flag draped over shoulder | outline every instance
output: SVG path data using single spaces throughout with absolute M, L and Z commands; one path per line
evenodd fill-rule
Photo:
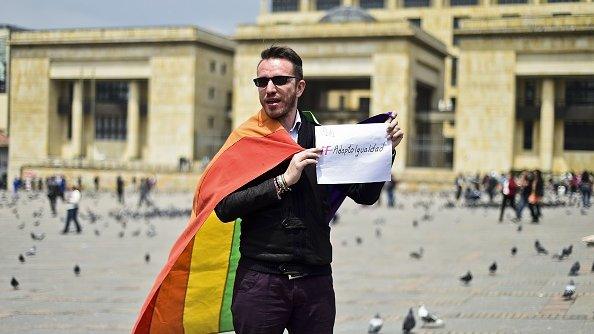
M 150 333 L 219 333 L 233 330 L 232 317 L 230 308 L 236 269 L 239 258 L 239 241 L 240 223 L 222 223 L 214 212 L 214 208 L 223 198 L 303 149 L 291 139 L 288 133 L 278 121 L 270 118 L 261 110 L 232 132 L 228 139 L 204 171 L 197 185 L 189 224 L 175 243 L 166 264 L 157 277 L 151 291 L 146 299 L 133 329 L 133 334 Z M 343 194 L 332 192 L 333 214 L 345 198 Z M 381 122 L 387 120 L 387 115 L 381 114 L 363 122 Z

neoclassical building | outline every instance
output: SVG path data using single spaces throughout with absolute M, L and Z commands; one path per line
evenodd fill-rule
M 314 112 L 330 122 L 350 122 L 368 115 L 392 109 L 399 110 L 407 135 L 399 151 L 395 172 L 407 180 L 450 180 L 454 173 L 501 172 L 511 169 L 537 168 L 558 173 L 569 170 L 594 169 L 594 78 L 594 5 L 591 1 L 529 0 L 261 0 L 260 11 L 256 24 L 239 26 L 235 38 L 238 44 L 235 60 L 238 70 L 234 88 L 237 94 L 234 116 L 234 124 L 243 120 L 254 101 L 249 92 L 247 79 L 255 74 L 248 64 L 255 63 L 257 49 L 273 43 L 292 45 L 305 56 L 304 72 L 307 80 L 312 82 L 300 107 Z M 426 61 L 429 53 L 433 60 Z
M 548 0 L 260 0 L 260 13 L 253 24 L 239 25 L 233 37 L 221 36 L 196 27 L 163 27 L 11 31 L 8 38 L 8 94 L 4 93 L 7 117 L 0 117 L 0 128 L 6 118 L 10 135 L 9 178 L 19 175 L 66 173 L 70 175 L 131 175 L 161 173 L 161 180 L 189 174 L 173 183 L 182 188 L 192 189 L 200 170 L 198 162 L 213 155 L 231 130 L 260 108 L 253 81 L 261 50 L 273 44 L 290 45 L 302 55 L 307 86 L 298 108 L 311 111 L 325 124 L 351 123 L 381 112 L 395 109 L 407 134 L 397 153 L 394 171 L 402 181 L 432 181 L 450 183 L 455 173 L 502 172 L 512 169 L 537 168 L 556 173 L 594 168 L 594 3 L 590 0 L 574 1 Z M 178 173 L 180 164 L 197 173 Z
M 186 170 L 195 160 L 214 155 L 230 131 L 234 43 L 227 38 L 195 27 L 187 26 L 108 29 L 69 29 L 13 32 L 10 41 L 11 48 L 10 107 L 11 112 L 10 127 L 9 179 L 26 171 L 39 174 L 54 173 L 53 169 L 68 168 L 86 169 L 96 174 L 98 170 L 144 171 L 152 173 L 164 170 L 176 171 L 180 165 Z

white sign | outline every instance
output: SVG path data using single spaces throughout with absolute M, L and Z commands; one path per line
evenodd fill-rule
M 317 184 L 330 184 L 363 183 L 387 181 L 391 180 L 391 142 L 386 138 L 387 123 L 374 123 L 372 124 L 338 125 L 320 126 L 315 127 L 316 147 L 323 149 L 317 164 Z

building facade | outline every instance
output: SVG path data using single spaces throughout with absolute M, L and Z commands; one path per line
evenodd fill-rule
M 356 108 L 362 115 L 394 109 L 400 111 L 407 136 L 399 151 L 400 159 L 395 171 L 405 178 L 423 180 L 440 179 L 458 172 L 472 173 L 527 168 L 540 168 L 546 171 L 561 172 L 569 170 L 594 169 L 591 123 L 594 105 L 594 50 L 588 36 L 592 34 L 594 5 L 591 1 L 535 0 L 261 0 L 259 16 L 254 26 L 239 26 L 236 37 L 239 44 L 236 64 L 247 65 L 246 59 L 255 55 L 255 50 L 249 49 L 258 33 L 265 43 L 296 45 L 298 50 L 308 40 L 313 51 L 306 50 L 304 69 L 306 78 L 352 76 L 348 72 L 361 66 L 362 60 L 349 54 L 350 50 L 362 49 L 369 39 L 360 32 L 365 30 L 370 37 L 385 29 L 409 26 L 440 42 L 444 49 L 443 65 L 432 65 L 442 69 L 440 81 L 428 86 L 422 79 L 410 86 L 408 104 L 397 104 L 392 94 L 402 89 L 395 78 L 406 72 L 395 58 L 385 58 L 383 67 L 392 71 L 368 72 L 370 86 L 353 83 L 346 91 L 341 83 L 331 82 L 322 88 L 327 92 L 319 104 L 305 103 L 299 106 L 334 115 Z M 376 40 L 376 49 L 370 52 L 373 58 L 399 34 L 393 31 Z M 556 116 L 552 122 L 549 116 L 550 94 L 556 95 Z M 361 27 L 353 28 L 346 21 L 352 21 L 363 15 L 370 17 Z M 415 51 L 402 54 L 408 63 L 426 63 L 415 59 Z M 248 102 L 246 89 L 236 85 L 239 101 Z M 244 110 L 234 109 L 236 124 L 246 117 Z M 334 30 L 342 31 L 342 41 L 328 35 Z M 243 80 L 254 74 L 237 72 L 239 82 L 248 82 Z M 318 32 L 294 36 L 305 29 Z M 366 101 L 361 99 L 367 88 L 370 92 Z M 336 117 L 325 117 L 331 122 L 342 121 Z M 556 44 L 560 39 L 567 42 L 561 48 Z M 510 77 L 498 85 L 499 76 Z M 499 58 L 506 53 L 513 61 Z M 555 29 L 547 31 L 549 23 L 555 25 Z M 498 38 L 505 38 L 511 45 L 501 42 Z M 313 59 L 314 67 L 308 69 L 308 63 Z M 321 66 L 324 72 L 316 73 Z M 552 90 L 549 78 L 554 81 Z M 484 55 L 491 51 L 491 58 Z M 388 86 L 379 87 L 380 82 Z M 343 19 L 333 19 L 337 15 Z
M 230 131 L 234 43 L 227 38 L 195 27 L 157 27 L 153 28 L 92 29 L 74 29 L 13 32 L 11 36 L 10 123 L 11 142 L 9 156 L 9 180 L 27 170 L 37 169 L 52 172 L 52 167 L 135 170 L 150 172 L 165 170 L 191 169 L 192 162 L 215 154 Z

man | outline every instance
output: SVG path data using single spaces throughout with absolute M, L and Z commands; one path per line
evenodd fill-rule
M 124 204 L 124 181 L 122 177 L 121 176 L 117 176 L 116 181 L 116 191 L 118 199 L 118 201 L 120 204 Z
M 72 186 L 66 197 L 67 203 L 67 216 L 65 226 L 61 234 L 67 234 L 69 231 L 69 226 L 71 221 L 75 222 L 76 232 L 79 235 L 82 231 L 77 217 L 79 204 L 81 198 L 81 194 L 76 186 Z
M 515 203 L 515 197 L 517 189 L 518 188 L 514 177 L 513 172 L 510 171 L 507 176 L 503 183 L 502 188 L 502 196 L 503 194 L 500 210 L 499 222 L 502 222 L 505 209 L 508 205 L 516 212 L 517 211 Z
M 223 221 L 233 221 L 238 218 L 242 219 L 241 228 L 240 259 L 235 278 L 232 307 L 234 329 L 238 334 L 253 333 L 282 333 L 286 327 L 290 333 L 332 333 L 335 315 L 335 302 L 330 263 L 331 259 L 330 229 L 327 218 L 330 200 L 329 196 L 330 186 L 317 184 L 315 167 L 321 150 L 315 147 L 314 124 L 297 110 L 298 99 L 304 92 L 306 83 L 303 79 L 301 58 L 289 47 L 273 47 L 263 51 L 257 69 L 257 78 L 253 80 L 258 88 L 260 102 L 265 113 L 271 118 L 278 120 L 289 133 L 292 139 L 305 149 L 223 199 L 215 208 L 216 215 Z M 378 199 L 384 182 L 377 183 L 344 185 L 336 186 L 357 203 L 371 205 Z M 387 122 L 387 133 L 394 148 L 400 143 L 403 133 L 393 115 Z

